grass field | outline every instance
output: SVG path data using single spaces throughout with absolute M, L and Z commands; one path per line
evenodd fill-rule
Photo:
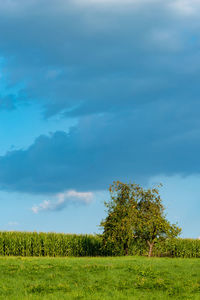
M 0 257 L 0 299 L 95 299 L 142 299 L 200 299 L 200 259 L 162 258 L 128 257 L 106 258 L 32 258 L 10 257 Z

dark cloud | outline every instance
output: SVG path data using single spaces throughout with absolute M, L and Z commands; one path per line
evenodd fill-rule
M 17 99 L 39 102 L 44 109 L 46 118 L 57 114 L 78 118 L 78 125 L 67 134 L 59 131 L 50 136 L 41 136 L 26 150 L 11 151 L 0 159 L 0 185 L 2 189 L 15 190 L 36 193 L 58 192 L 68 189 L 94 190 L 106 188 L 113 179 L 132 180 L 144 180 L 153 175 L 162 174 L 184 174 L 199 173 L 198 161 L 199 145 L 199 116 L 200 106 L 199 95 L 200 61 L 199 57 L 200 37 L 200 22 L 199 18 L 200 6 L 198 1 L 175 0 L 165 2 L 160 0 L 144 1 L 109 1 L 102 3 L 98 1 L 74 1 L 54 0 L 18 1 L 0 1 L 0 54 L 5 57 L 4 72 L 9 80 L 10 87 L 23 82 L 24 87 L 19 94 Z
M 177 112 L 176 117 L 171 114 L 171 108 L 177 109 L 173 102 L 165 108 L 155 104 L 153 110 L 151 105 L 145 109 L 138 109 L 135 113 L 129 111 L 111 115 L 91 116 L 82 118 L 78 126 L 71 129 L 69 133 L 57 132 L 49 136 L 41 136 L 26 150 L 11 151 L 0 159 L 0 187 L 4 189 L 35 193 L 55 193 L 69 189 L 75 189 L 84 191 L 106 189 L 111 182 L 118 179 L 127 181 L 132 180 L 143 182 L 153 175 L 164 174 L 170 175 L 180 173 L 178 174 L 199 173 L 199 167 L 197 163 L 200 149 L 199 132 L 194 125 L 200 122 L 197 117 L 190 119 L 189 107 Z
M 16 97 L 12 95 L 6 95 L 8 96 L 4 96 L 0 97 L 0 109 L 3 110 L 11 110 L 15 109 L 15 107 Z
M 27 84 L 23 92 L 29 100 L 37 101 L 44 106 L 46 118 L 61 112 L 65 115 L 79 116 L 97 113 L 119 111 L 156 100 L 164 102 L 171 98 L 178 102 L 188 101 L 189 88 L 198 97 L 199 89 L 198 82 L 200 65 L 199 64 L 199 40 L 200 24 L 198 16 L 199 4 L 194 1 L 170 1 L 164 2 L 160 0 L 152 1 L 117 1 L 114 5 L 112 1 L 103 2 L 97 1 L 69 1 L 60 0 L 56 2 L 51 0 L 23 1 L 4 1 L 0 0 L 0 53 L 7 59 L 4 71 L 9 77 L 12 84 L 23 81 Z M 194 101 L 192 96 L 189 101 Z

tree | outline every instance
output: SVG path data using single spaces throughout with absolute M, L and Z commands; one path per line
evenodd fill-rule
M 133 221 L 132 214 L 135 210 L 130 208 L 136 206 L 135 199 L 135 191 L 136 185 L 134 184 L 127 185 L 119 182 L 114 182 L 109 189 L 111 196 L 110 202 L 105 202 L 105 207 L 106 205 L 108 211 L 108 215 L 104 221 L 102 221 L 100 226 L 104 228 L 103 235 L 102 234 L 104 247 L 108 249 L 113 254 L 128 254 L 129 247 L 132 241 L 133 237 Z
M 117 181 L 111 185 L 109 189 L 111 197 L 109 202 L 105 202 L 108 214 L 105 220 L 102 221 L 100 225 L 103 229 L 102 239 L 104 247 L 110 250 L 113 253 L 128 255 L 130 246 L 136 241 L 141 241 L 146 243 L 149 248 L 149 256 L 152 256 L 152 252 L 155 242 L 169 238 L 176 237 L 182 230 L 176 225 L 171 223 L 166 219 L 166 215 L 164 213 L 164 207 L 160 197 L 158 188 L 146 189 L 146 190 L 137 184 L 132 183 L 128 184 Z

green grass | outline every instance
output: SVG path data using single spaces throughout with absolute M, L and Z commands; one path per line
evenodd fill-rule
M 200 299 L 200 260 L 196 259 L 166 258 L 126 257 L 88 258 L 33 258 L 11 257 L 0 257 L 0 299 L 88 299 L 97 299 L 101 300 L 108 299 L 149 299 Z

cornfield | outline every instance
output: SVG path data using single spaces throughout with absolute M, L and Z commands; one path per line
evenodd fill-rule
M 179 238 L 175 239 L 168 239 L 164 242 L 158 243 L 155 245 L 154 254 L 156 256 L 165 256 L 172 257 L 191 258 L 200 258 L 200 240 L 196 239 L 184 239 Z
M 101 245 L 99 237 L 91 235 L 60 234 L 56 233 L 17 232 L 0 232 L 0 255 L 7 256 L 67 256 L 100 256 L 100 251 Z
M 105 249 L 103 250 L 101 238 L 100 236 L 92 235 L 81 235 L 71 234 L 49 233 L 24 232 L 0 232 L 0 256 L 49 256 L 54 257 L 59 256 L 63 257 L 68 256 L 80 257 L 83 256 L 110 256 L 110 251 L 106 252 Z M 155 244 L 153 254 L 155 256 L 177 257 L 190 258 L 200 258 L 200 240 L 194 239 L 179 239 L 169 239 Z M 129 252 L 130 255 L 147 255 L 148 249 L 145 244 L 133 243 L 133 244 Z M 120 255 L 116 252 L 112 251 L 112 255 Z

